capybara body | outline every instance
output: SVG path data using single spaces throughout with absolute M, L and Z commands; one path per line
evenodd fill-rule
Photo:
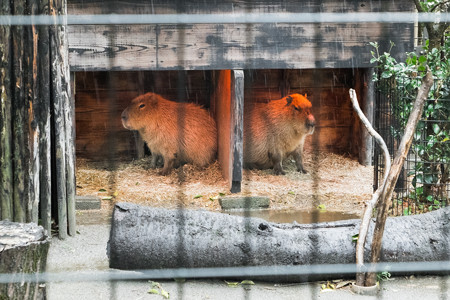
M 137 130 L 149 147 L 154 157 L 161 155 L 164 160 L 164 166 L 160 173 L 165 176 L 170 172 L 176 162 L 183 163 L 183 162 L 190 163 L 202 167 L 206 166 L 214 160 L 217 150 L 217 130 L 215 120 L 211 117 L 207 111 L 200 106 L 192 103 L 179 103 L 168 100 L 157 94 L 153 93 L 147 93 L 134 98 L 128 107 L 122 112 L 122 123 L 124 127 L 130 130 Z
M 303 163 L 303 148 L 306 136 L 314 133 L 315 121 L 314 117 L 311 113 L 311 103 L 306 97 L 299 94 L 293 94 L 278 100 L 273 100 L 267 103 L 254 103 L 244 107 L 247 112 L 244 122 L 244 166 L 247 168 L 257 168 L 264 169 L 273 167 L 275 174 L 285 174 L 282 167 L 282 163 L 283 159 L 290 155 L 293 155 L 299 172 L 306 173 Z

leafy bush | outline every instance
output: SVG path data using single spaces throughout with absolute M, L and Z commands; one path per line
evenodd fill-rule
M 439 49 L 435 48 L 429 49 L 428 41 L 420 54 L 414 53 L 407 53 L 407 58 L 405 62 L 398 62 L 391 56 L 389 52 L 379 53 L 379 47 L 377 43 L 370 43 L 375 49 L 372 53 L 371 63 L 377 63 L 378 72 L 374 74 L 373 80 L 379 83 L 379 86 L 388 86 L 390 91 L 383 91 L 391 94 L 391 110 L 396 123 L 391 128 L 391 134 L 399 139 L 402 135 L 423 77 L 428 66 L 432 72 L 435 82 L 429 93 L 421 121 L 417 126 L 411 150 L 420 158 L 414 165 L 414 170 L 407 175 L 412 177 L 413 192 L 411 192 L 410 197 L 428 203 L 428 209 L 441 205 L 440 201 L 448 201 L 447 189 L 449 184 L 450 144 L 450 40 L 447 35 L 443 46 Z M 391 50 L 394 45 L 391 41 Z

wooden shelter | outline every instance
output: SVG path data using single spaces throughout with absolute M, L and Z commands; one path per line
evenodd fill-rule
M 104 159 L 129 159 L 143 155 L 143 143 L 120 125 L 120 113 L 133 97 L 148 91 L 153 91 L 173 100 L 197 102 L 208 108 L 218 123 L 218 157 L 223 173 L 232 191 L 239 191 L 242 177 L 242 127 L 245 120 L 244 102 L 277 99 L 294 92 L 307 94 L 312 103 L 317 122 L 317 131 L 308 142 L 308 146 L 327 151 L 352 153 L 359 156 L 361 163 L 369 163 L 371 159 L 370 139 L 365 134 L 348 101 L 348 88 L 355 88 L 366 112 L 370 115 L 373 107 L 370 77 L 372 71 L 370 61 L 372 48 L 368 42 L 378 42 L 382 51 L 389 49 L 390 40 L 396 43 L 391 55 L 399 57 L 414 47 L 414 23 L 366 23 L 362 22 L 330 23 L 306 23 L 302 20 L 286 22 L 216 22 L 213 16 L 254 15 L 275 16 L 286 13 L 307 13 L 411 12 L 415 9 L 412 0 L 386 1 L 297 1 L 275 0 L 247 1 L 228 0 L 216 1 L 124 1 L 104 0 L 100 1 L 62 0 L 60 13 L 72 16 L 91 14 L 106 16 L 113 14 L 128 15 L 130 21 L 115 25 L 114 18 L 101 24 L 69 24 L 65 26 L 51 26 L 49 31 L 36 26 L 24 27 L 29 34 L 17 33 L 15 28 L 0 27 L 0 40 L 16 41 L 25 35 L 28 45 L 38 45 L 37 52 L 29 52 L 27 57 L 35 59 L 41 44 L 49 47 L 48 51 L 61 50 L 60 57 L 68 59 L 72 89 L 66 84 L 61 92 L 57 83 L 58 73 L 52 73 L 50 91 L 44 81 L 29 82 L 39 92 L 66 96 L 60 100 L 64 107 L 62 112 L 56 102 L 50 115 L 35 113 L 33 118 L 23 117 L 12 123 L 29 128 L 24 134 L 27 169 L 22 175 L 4 175 L 7 169 L 2 163 L 0 197 L 16 193 L 12 186 L 35 182 L 47 163 L 51 175 L 39 178 L 41 195 L 45 189 L 45 182 L 53 183 L 48 192 L 52 203 L 57 203 L 62 210 L 68 211 L 56 191 L 63 186 L 68 198 L 74 197 L 73 184 L 66 185 L 60 180 L 74 181 L 73 154 L 68 151 L 76 145 L 76 156 L 95 160 Z M 0 160 L 7 161 L 20 147 L 13 142 L 20 136 L 12 137 L 2 132 L 14 132 L 9 126 L 12 120 L 2 116 L 0 120 L 2 150 Z M 31 67 L 23 72 L 30 78 L 49 78 L 38 72 L 47 66 L 53 71 L 56 65 L 43 60 L 37 69 Z M 58 47 L 56 39 L 45 44 L 46 34 L 52 36 L 52 27 L 66 35 L 68 43 Z M 149 21 L 138 25 L 133 18 L 137 15 L 167 16 L 167 20 L 157 23 Z M 177 16 L 211 15 L 212 22 L 181 22 Z M 51 141 L 47 148 L 52 157 L 33 154 L 33 140 L 45 146 L 45 141 Z M 33 102 L 42 99 L 36 96 L 12 111 L 32 113 Z M 31 196 L 24 205 L 46 207 L 41 196 Z M 49 14 L 44 4 L 41 9 L 23 11 L 29 14 Z M 2 94 L 15 100 L 26 91 L 18 87 L 16 93 Z M 65 170 L 60 168 L 60 151 L 66 153 Z M 41 126 L 38 137 L 33 138 L 34 123 Z M 1 84 L 15 82 L 14 78 L 1 77 Z M 65 126 L 59 127 L 58 122 L 60 113 L 64 114 Z M 59 221 L 60 229 L 66 225 L 62 214 Z M 2 104 L 2 115 L 12 108 Z M 6 67 L 17 66 L 18 62 L 11 60 Z M 69 90 L 75 98 L 74 107 L 69 96 Z M 6 216 L 2 197 L 2 219 Z M 3 8 L 5 14 L 18 13 Z M 76 141 L 70 131 L 76 128 Z M 33 213 L 31 220 L 37 221 L 37 213 Z M 8 31 L 17 38 L 4 36 Z M 69 76 L 62 76 L 67 84 Z M 31 187 L 27 193 L 33 194 Z

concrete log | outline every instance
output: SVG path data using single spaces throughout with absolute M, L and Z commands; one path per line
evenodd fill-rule
M 193 210 L 170 210 L 159 208 L 144 207 L 128 203 L 117 203 L 114 210 L 108 250 L 111 268 L 130 270 L 147 269 L 224 267 L 245 266 L 257 266 L 327 264 L 344 264 L 355 263 L 355 244 L 351 237 L 359 232 L 360 219 L 314 224 L 281 224 L 271 223 L 259 218 L 247 218 L 212 212 Z M 437 211 L 421 215 L 391 218 L 387 220 L 382 249 L 381 262 L 444 261 L 449 259 L 450 239 L 450 206 Z M 370 237 L 373 230 L 374 221 L 372 219 L 369 232 Z M 290 277 L 289 281 L 305 280 L 301 278 Z M 372 243 L 369 237 L 367 246 Z

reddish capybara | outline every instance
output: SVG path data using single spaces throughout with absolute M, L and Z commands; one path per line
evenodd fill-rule
M 126 129 L 138 131 L 151 150 L 152 154 L 155 158 L 160 154 L 164 160 L 164 166 L 160 173 L 162 175 L 168 175 L 176 162 L 185 163 L 191 163 L 200 167 L 204 167 L 211 163 L 215 157 L 217 150 L 217 130 L 215 120 L 211 117 L 207 111 L 200 106 L 192 103 L 179 103 L 168 100 L 157 94 L 151 92 L 139 96 L 132 100 L 130 104 L 123 112 L 121 116 L 123 125 Z
M 275 174 L 285 174 L 282 167 L 282 163 L 283 159 L 292 154 L 296 161 L 298 171 L 306 173 L 303 163 L 303 148 L 306 136 L 314 132 L 315 124 L 315 120 L 311 112 L 312 104 L 306 97 L 299 94 L 293 94 L 278 100 L 273 100 L 267 103 L 254 103 L 245 107 L 246 112 L 246 116 L 244 120 L 244 166 L 247 168 L 258 168 L 263 169 L 273 167 Z

